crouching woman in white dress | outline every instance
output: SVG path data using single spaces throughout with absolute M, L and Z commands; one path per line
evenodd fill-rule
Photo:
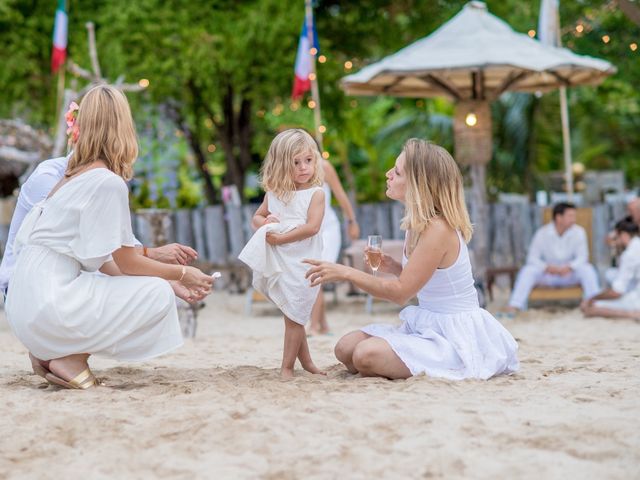
M 186 288 L 202 293 L 210 291 L 213 279 L 194 267 L 164 264 L 137 254 L 131 224 L 126 181 L 132 177 L 132 167 L 138 152 L 135 129 L 126 97 L 116 88 L 99 85 L 88 92 L 81 103 L 77 119 L 78 135 L 64 178 L 56 185 L 47 199 L 35 205 L 26 217 L 16 237 L 15 246 L 18 256 L 6 302 L 6 314 L 13 331 L 29 351 L 34 371 L 51 382 L 67 388 L 89 388 L 97 383 L 87 364 L 90 355 L 99 355 L 127 361 L 145 360 L 175 349 L 182 344 L 174 294 L 167 280 L 179 280 Z M 107 275 L 95 274 L 98 269 Z
M 471 239 L 472 229 L 465 205 L 461 174 L 451 155 L 442 147 L 417 139 L 411 139 L 405 145 L 394 166 L 387 174 L 387 197 L 404 203 L 406 212 L 402 227 L 407 231 L 402 265 L 385 255 L 380 270 L 397 275 L 396 279 L 378 278 L 346 266 L 314 260 L 307 261 L 314 266 L 306 273 L 312 285 L 342 280 L 349 281 L 374 296 L 403 305 L 417 295 L 419 306 L 407 306 L 400 312 L 401 326 L 373 324 L 341 337 L 335 348 L 336 357 L 353 373 L 398 379 L 424 373 L 428 376 L 458 380 L 468 378 L 486 379 L 499 374 L 515 372 L 518 368 L 517 344 L 508 331 L 487 311 L 479 307 L 466 243 Z

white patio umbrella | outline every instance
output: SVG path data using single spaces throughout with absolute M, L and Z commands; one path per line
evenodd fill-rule
M 491 117 L 489 103 L 507 91 L 535 92 L 586 84 L 597 84 L 617 70 L 609 62 L 586 56 L 576 55 L 567 49 L 544 45 L 525 34 L 517 33 L 505 22 L 489 13 L 484 2 L 471 1 L 455 16 L 430 35 L 359 71 L 342 79 L 342 87 L 349 95 L 384 95 L 404 97 L 448 97 L 456 102 L 454 121 L 455 158 L 462 164 L 470 165 L 473 195 L 471 205 L 476 231 L 474 245 L 478 274 L 483 276 L 488 258 L 487 217 L 485 177 L 486 166 L 492 155 Z

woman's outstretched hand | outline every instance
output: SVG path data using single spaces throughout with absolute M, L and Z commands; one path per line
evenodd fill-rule
M 193 292 L 198 292 L 205 295 L 210 293 L 213 283 L 213 279 L 211 276 L 204 273 L 195 267 L 187 266 L 183 277 L 180 282 L 187 288 Z
M 343 265 L 311 259 L 306 259 L 302 261 L 312 266 L 306 272 L 305 277 L 310 280 L 311 286 L 317 286 L 324 283 L 347 280 L 349 269 L 350 268 Z

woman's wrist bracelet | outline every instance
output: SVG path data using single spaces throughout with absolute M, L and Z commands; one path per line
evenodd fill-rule
M 186 273 L 186 266 L 182 266 L 182 269 L 180 278 L 177 280 L 180 282 L 182 281 Z
M 143 245 L 142 247 L 143 251 L 143 255 L 144 257 L 148 257 L 148 247 L 147 247 Z

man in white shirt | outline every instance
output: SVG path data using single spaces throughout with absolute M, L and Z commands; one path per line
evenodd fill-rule
M 616 224 L 615 229 L 617 245 L 625 249 L 620 257 L 619 268 L 610 288 L 605 290 L 582 303 L 581 308 L 585 316 L 599 316 L 615 318 L 631 318 L 640 319 L 640 239 L 638 235 L 640 228 L 632 220 L 624 219 Z
M 41 162 L 21 188 L 11 222 L 6 246 L 0 267 L 0 291 L 6 292 L 14 269 L 16 259 L 13 253 L 13 244 L 17 233 L 25 217 L 34 205 L 47 197 L 56 184 L 64 177 L 68 162 L 68 157 L 58 157 Z M 197 252 L 189 247 L 175 243 L 155 248 L 146 248 L 141 245 L 137 248 L 140 254 L 144 254 L 150 258 L 166 263 L 186 265 L 197 258 Z M 197 292 L 191 292 L 177 282 L 170 282 L 177 296 L 187 301 L 195 301 L 201 299 Z
M 513 313 L 527 308 L 528 296 L 536 284 L 551 287 L 561 287 L 581 284 L 585 299 L 589 299 L 599 291 L 597 272 L 593 266 L 588 262 L 589 254 L 587 235 L 584 229 L 576 224 L 577 213 L 575 205 L 568 203 L 558 203 L 553 210 L 553 220 L 539 229 L 535 234 L 532 240 L 525 265 L 518 274 L 512 294 L 506 312 Z

